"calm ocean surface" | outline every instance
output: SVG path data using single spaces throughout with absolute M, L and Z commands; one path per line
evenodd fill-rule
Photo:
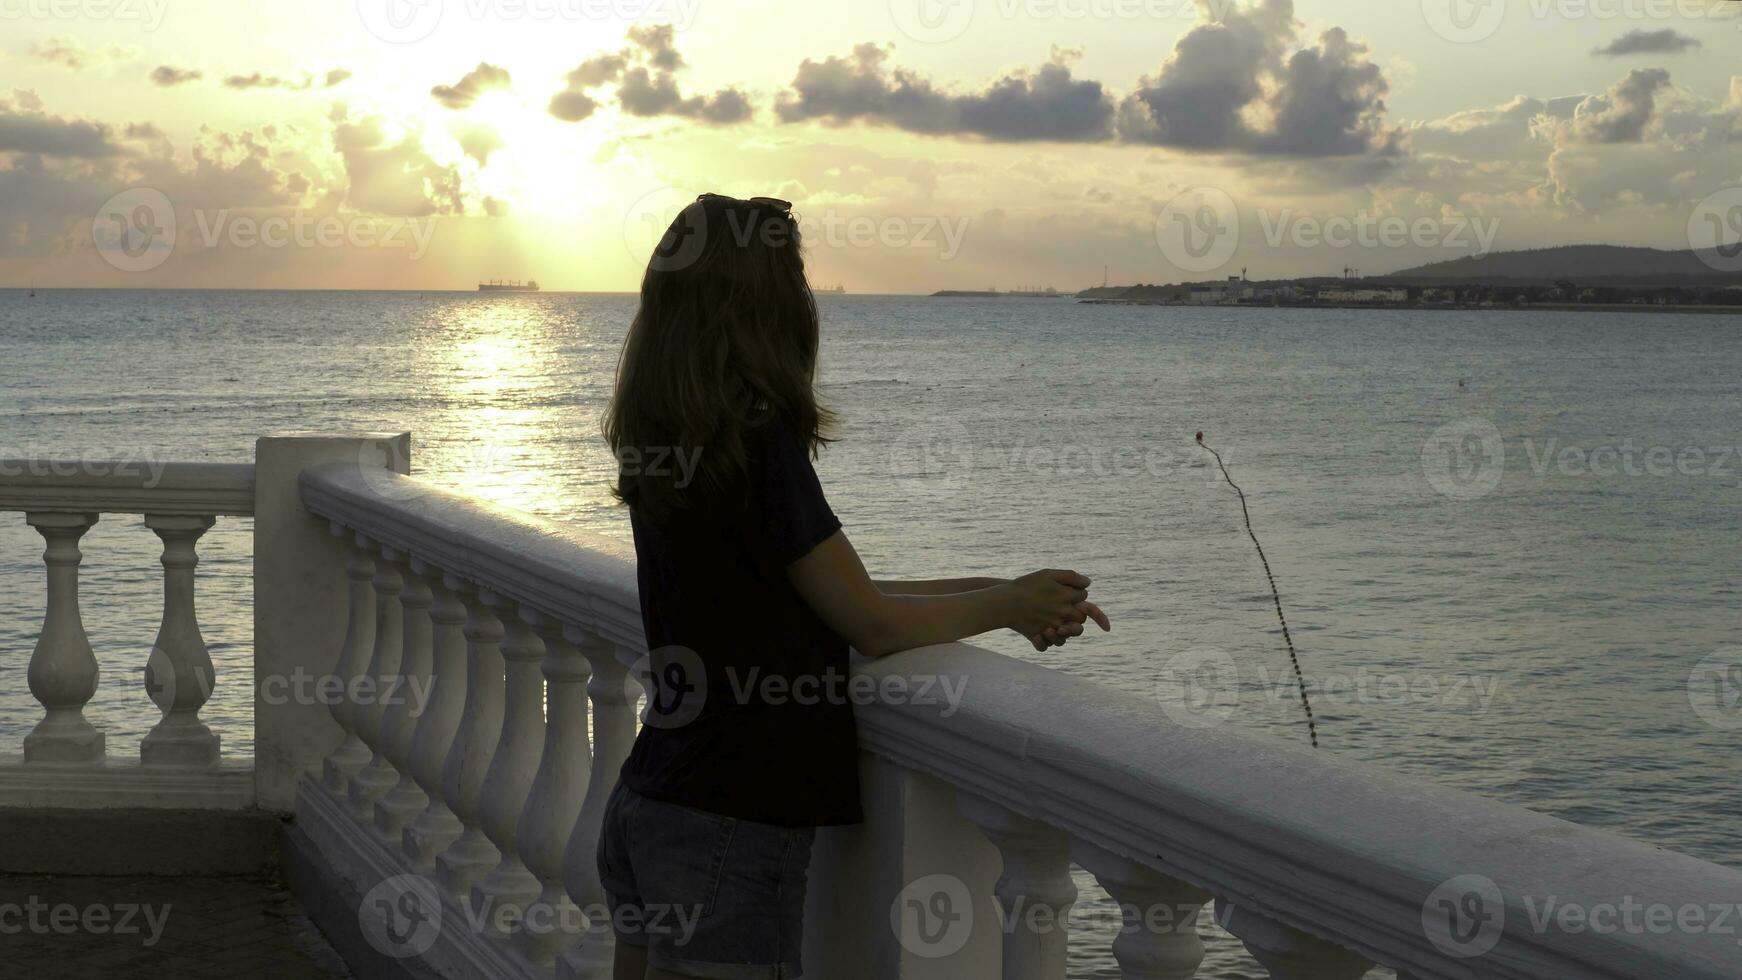
M 824 396 L 844 417 L 841 439 L 818 464 L 832 501 L 873 573 L 886 578 L 1019 573 L 1051 565 L 1086 571 L 1115 628 L 1041 656 L 1012 636 L 987 637 L 985 645 L 1156 700 L 1158 714 L 1305 740 L 1267 586 L 1232 496 L 1192 437 L 1203 429 L 1247 492 L 1311 683 L 1324 749 L 1742 867 L 1742 710 L 1689 687 L 1701 662 L 1742 663 L 1738 554 L 1742 554 L 1742 323 L 1731 316 L 1126 308 L 1048 301 L 824 296 Z M 633 296 L 285 292 L 52 292 L 32 299 L 0 292 L 0 455 L 249 461 L 256 436 L 278 430 L 411 430 L 414 472 L 461 489 L 620 538 L 629 527 L 604 490 L 613 464 L 597 432 Z M 122 757 L 155 720 L 141 678 L 162 605 L 158 542 L 137 517 L 108 516 L 84 539 L 84 617 L 104 673 L 91 713 Z M 198 603 L 220 682 L 205 713 L 232 756 L 250 753 L 250 523 L 225 519 L 203 541 Z M 0 519 L 0 737 L 11 748 L 37 718 L 24 677 L 42 610 L 41 539 L 14 513 Z M 1081 941 L 1072 976 L 1117 976 L 1102 942 Z M 1205 976 L 1260 976 L 1217 935 Z M 1083 932 L 1111 932 L 1104 896 L 1084 879 Z

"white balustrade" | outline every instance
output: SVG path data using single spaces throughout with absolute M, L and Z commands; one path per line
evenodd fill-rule
M 577 642 L 591 669 L 587 692 L 591 704 L 594 754 L 585 799 L 562 858 L 563 880 L 569 897 L 587 917 L 586 931 L 578 946 L 563 956 L 557 967 L 558 980 L 588 980 L 609 974 L 614 957 L 614 934 L 603 913 L 606 898 L 597 869 L 597 850 L 602 830 L 605 808 L 637 733 L 634 706 L 638 687 L 621 661 L 614 645 L 600 637 L 570 628 L 569 638 Z
M 1275 980 L 1360 980 L 1374 965 L 1359 954 L 1219 898 L 1216 903 L 1216 916 L 1226 930 L 1237 937 Z
M 377 611 L 377 602 L 373 582 L 376 572 L 372 544 L 362 534 L 353 534 L 337 522 L 331 522 L 330 531 L 336 537 L 349 540 L 345 573 L 348 580 L 347 627 L 340 656 L 334 670 L 333 685 L 322 685 L 332 698 L 328 708 L 344 734 L 341 744 L 323 760 L 323 778 L 327 789 L 346 794 L 352 777 L 369 762 L 372 753 L 358 735 L 361 719 L 356 691 L 357 680 L 367 669 L 366 659 L 373 650 Z
M 463 826 L 443 798 L 442 769 L 457 734 L 465 702 L 467 642 L 463 631 L 468 611 L 460 593 L 465 583 L 431 569 L 422 561 L 414 561 L 414 569 L 420 569 L 434 597 L 430 611 L 432 655 L 428 703 L 417 723 L 411 750 L 410 770 L 428 800 L 425 809 L 403 830 L 402 845 L 417 870 L 433 871 L 435 857 L 460 835 Z
M 1203 907 L 1212 898 L 1208 892 L 1135 861 L 1077 840 L 1072 849 L 1074 862 L 1095 876 L 1099 884 L 1121 908 L 1122 927 L 1111 948 L 1124 980 L 1186 980 L 1195 976 L 1206 951 L 1197 929 Z
M 405 825 L 426 809 L 429 801 L 410 769 L 413 737 L 429 691 L 432 656 L 432 590 L 413 559 L 400 596 L 402 615 L 402 651 L 396 675 L 382 684 L 381 695 L 387 701 L 382 720 L 384 754 L 398 777 L 391 789 L 376 802 L 374 816 L 376 828 L 388 840 L 400 843 Z
M 84 717 L 83 709 L 98 690 L 99 667 L 85 631 L 80 612 L 78 570 L 83 557 L 77 543 L 98 518 L 96 514 L 30 512 L 26 520 L 46 540 L 47 597 L 44 623 L 27 671 L 29 689 L 46 714 L 24 740 L 25 763 L 100 764 L 105 758 L 105 736 Z
M 506 630 L 492 609 L 487 594 L 473 592 L 467 600 L 468 616 L 464 629 L 468 644 L 465 700 L 459 728 L 443 767 L 442 798 L 462 824 L 462 832 L 437 858 L 438 877 L 444 887 L 457 896 L 468 896 L 475 881 L 498 863 L 501 854 L 480 828 L 480 795 L 499 736 L 503 712 L 504 666 L 501 645 Z
M 359 677 L 353 693 L 357 700 L 353 716 L 357 723 L 357 734 L 372 753 L 369 763 L 351 777 L 347 786 L 347 798 L 354 813 L 365 822 L 372 821 L 374 803 L 397 782 L 398 774 L 386 757 L 384 724 L 386 705 L 382 690 L 396 677 L 403 648 L 403 622 L 400 597 L 405 582 L 402 572 L 405 556 L 395 548 L 381 545 L 373 584 L 376 600 L 376 610 L 373 652 L 366 671 Z
M 198 624 L 195 603 L 196 542 L 215 522 L 215 516 L 145 515 L 145 523 L 163 542 L 162 564 L 165 570 L 164 606 L 161 626 L 145 671 L 145 688 L 164 716 L 141 741 L 141 765 L 204 769 L 218 763 L 221 739 L 197 716 L 216 685 L 214 668 Z
M 522 614 L 505 618 L 506 636 L 502 649 L 506 678 L 502 731 L 481 791 L 480 824 L 500 854 L 498 864 L 472 887 L 471 901 L 493 933 L 505 933 L 519 922 L 526 906 L 538 896 L 542 887 L 520 858 L 516 831 L 539 767 L 545 728 L 545 691 L 541 665 L 546 649 L 533 624 L 537 617 Z
M 516 831 L 516 848 L 527 869 L 539 881 L 540 893 L 527 908 L 515 942 L 530 963 L 546 965 L 581 938 L 585 924 L 579 907 L 570 899 L 563 881 L 563 856 L 577 823 L 589 783 L 591 763 L 586 683 L 593 671 L 579 646 L 569 639 L 561 623 L 533 612 L 522 616 L 534 624 L 546 650 L 541 666 L 546 688 L 546 728 L 539 766 Z M 609 647 L 609 643 L 594 635 L 583 635 L 581 644 Z
M 1003 980 L 1061 980 L 1065 976 L 1070 911 L 1079 894 L 1070 873 L 1070 839 L 1057 829 L 1020 816 L 1003 807 L 968 794 L 958 794 L 957 810 L 980 829 L 999 851 L 1004 867 L 993 891 L 1003 913 Z

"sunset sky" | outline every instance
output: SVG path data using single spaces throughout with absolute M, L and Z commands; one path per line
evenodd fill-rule
M 655 228 L 700 190 L 788 197 L 805 223 L 815 281 L 863 292 L 1090 284 L 1203 278 L 1332 274 L 1352 265 L 1372 274 L 1475 251 L 1594 241 L 1687 249 L 1691 222 L 1742 181 L 1742 3 L 1714 0 L 1182 0 L 304 0 L 0 0 L 0 285 L 468 289 L 483 277 L 535 277 L 549 289 L 634 289 Z M 1238 223 L 1220 251 L 1180 250 L 1178 236 L 1206 214 Z

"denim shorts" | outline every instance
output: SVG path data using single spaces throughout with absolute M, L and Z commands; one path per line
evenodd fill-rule
M 597 853 L 598 867 L 618 941 L 647 948 L 650 967 L 684 976 L 722 980 L 787 980 L 801 976 L 802 925 L 807 875 L 814 829 L 776 826 L 728 817 L 647 798 L 619 783 L 609 799 Z

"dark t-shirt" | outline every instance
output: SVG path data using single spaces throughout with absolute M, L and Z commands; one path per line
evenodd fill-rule
M 848 645 L 817 617 L 786 579 L 786 568 L 841 528 L 824 495 L 805 448 L 787 425 L 774 421 L 746 432 L 747 472 L 741 491 L 703 500 L 695 489 L 686 507 L 657 522 L 632 509 L 642 613 L 651 662 L 651 681 L 644 725 L 622 770 L 622 781 L 642 796 L 746 820 L 795 827 L 856 823 L 861 819 L 854 720 L 848 689 Z

